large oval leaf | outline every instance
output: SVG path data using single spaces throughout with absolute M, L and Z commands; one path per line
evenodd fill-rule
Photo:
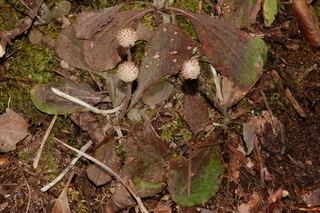
M 168 189 L 173 200 L 179 204 L 188 207 L 203 204 L 207 202 L 217 191 L 219 187 L 220 183 L 219 175 L 222 173 L 223 169 L 221 162 L 219 153 L 217 147 L 213 147 L 207 148 L 208 147 L 198 149 L 196 154 L 195 154 L 188 160 L 182 157 L 175 159 L 170 162 L 170 166 L 168 184 Z
M 121 53 L 121 47 L 116 39 L 117 32 L 124 28 L 136 28 L 138 20 L 142 17 L 147 13 L 152 10 L 147 9 L 145 10 L 133 10 L 120 12 L 106 25 L 102 28 L 100 32 L 96 33 L 92 38 L 88 40 L 84 40 L 83 45 L 84 55 L 86 61 L 92 69 L 101 70 L 99 71 L 108 70 L 114 68 L 116 64 L 120 62 L 124 53 Z
M 90 88 L 85 85 L 73 82 L 69 80 L 65 79 L 61 79 L 61 80 L 55 83 L 43 84 L 36 85 L 31 91 L 31 99 L 36 107 L 41 111 L 50 114 L 69 114 L 73 112 L 80 111 L 87 111 L 87 109 L 64 98 L 60 97 L 56 95 L 51 91 L 51 87 L 56 88 L 74 97 L 76 97 L 90 104 L 94 105 L 102 101 L 102 96 Z
M 160 26 L 146 46 L 146 51 L 145 56 L 142 60 L 142 63 L 140 67 L 140 72 L 138 78 L 138 86 L 136 90 L 133 95 L 131 102 L 130 107 L 133 107 L 140 99 L 142 95 L 147 88 L 153 84 L 157 83 L 163 76 L 170 75 L 174 75 L 178 73 L 181 65 L 186 60 L 190 59 L 193 53 L 193 49 L 197 47 L 197 43 L 180 30 L 176 25 L 172 24 L 165 24 Z
M 79 39 L 75 36 L 75 33 L 72 26 L 66 26 L 61 32 L 58 37 L 56 41 L 56 49 L 55 47 L 56 52 L 59 56 L 62 59 L 66 62 L 72 67 L 85 70 L 91 70 L 91 69 L 86 62 L 84 57 L 83 50 L 83 41 Z
M 248 34 L 239 30 L 230 24 L 224 21 L 212 18 L 211 15 L 188 12 L 178 9 L 174 9 L 175 11 L 189 18 L 196 30 L 204 52 L 207 56 L 210 62 L 222 75 L 227 77 L 240 87 L 245 88 L 251 88 L 260 76 L 263 70 L 263 66 L 266 60 L 268 50 L 266 44 L 260 38 L 254 37 L 253 38 Z

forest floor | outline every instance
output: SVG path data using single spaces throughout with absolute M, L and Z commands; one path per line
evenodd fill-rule
M 223 172 L 219 177 L 220 183 L 219 188 L 215 195 L 205 204 L 187 208 L 177 204 L 170 198 L 168 190 L 165 189 L 153 196 L 143 199 L 144 204 L 153 212 L 200 212 L 204 213 L 217 212 L 246 212 L 320 212 L 320 178 L 320 51 L 311 49 L 299 29 L 290 4 L 284 4 L 271 27 L 264 27 L 261 13 L 258 14 L 257 21 L 245 31 L 261 34 L 269 49 L 268 57 L 261 77 L 250 91 L 232 110 L 242 112 L 225 128 L 215 127 L 216 141 L 219 147 Z M 25 117 L 28 124 L 29 137 L 19 142 L 15 150 L 5 153 L 0 153 L 0 212 L 50 212 L 66 183 L 66 178 L 47 192 L 41 192 L 40 188 L 48 183 L 58 175 L 76 155 L 55 141 L 54 138 L 58 138 L 78 148 L 85 144 L 91 137 L 92 132 L 83 130 L 72 116 L 58 116 L 46 144 L 37 169 L 33 168 L 32 164 L 43 137 L 48 128 L 53 116 L 41 112 L 35 107 L 30 98 L 30 91 L 37 84 L 52 82 L 60 76 L 67 76 L 71 79 L 80 79 L 98 91 L 103 82 L 100 77 L 93 77 L 87 72 L 65 71 L 61 67 L 59 58 L 52 49 L 52 41 L 61 30 L 63 21 L 54 19 L 51 23 L 44 25 L 36 25 L 26 34 L 20 36 L 11 43 L 4 58 L 0 58 L 0 112 L 5 114 L 7 107 Z M 81 158 L 73 170 L 73 175 L 67 189 L 67 196 L 71 212 L 107 212 L 106 207 L 116 187 L 115 182 L 96 187 L 87 177 L 88 160 Z M 168 110 L 168 105 L 175 107 L 180 100 L 180 90 L 174 89 L 171 97 L 147 112 L 156 133 L 171 146 L 178 146 L 180 151 L 191 145 L 183 142 L 181 146 L 177 141 L 194 139 L 190 129 L 185 122 L 179 123 L 181 111 Z M 246 147 L 243 138 L 242 124 L 250 121 L 252 117 L 261 115 L 267 111 L 272 114 L 281 124 L 281 136 L 274 138 L 267 133 L 264 137 L 268 144 L 261 144 L 247 156 L 241 152 L 239 147 Z M 18 1 L 0 1 L 0 31 L 12 29 L 25 14 L 26 8 Z M 73 1 L 69 19 L 83 8 L 99 8 L 98 1 Z M 39 44 L 30 37 L 35 28 L 49 38 L 46 42 Z M 208 104 L 212 119 L 217 118 L 222 119 L 212 105 Z M 129 131 L 125 127 L 123 132 L 135 131 L 134 127 L 130 126 Z M 176 88 L 180 88 L 179 79 L 174 82 Z M 88 153 L 94 154 L 94 149 L 89 149 Z M 302 111 L 298 112 L 297 105 Z M 128 212 L 128 209 L 120 211 Z

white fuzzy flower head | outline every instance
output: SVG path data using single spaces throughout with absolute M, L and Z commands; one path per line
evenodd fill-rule
M 181 74 L 184 79 L 197 79 L 199 74 L 200 74 L 200 66 L 197 59 L 193 58 L 184 62 L 182 67 Z
M 117 33 L 116 37 L 118 41 L 121 46 L 126 47 L 134 46 L 134 45 L 137 40 L 137 35 L 136 31 L 130 28 L 124 28 Z
M 118 78 L 125 82 L 131 82 L 135 80 L 138 77 L 139 71 L 138 67 L 132 62 L 131 61 L 127 61 L 122 63 L 118 66 L 117 72 Z

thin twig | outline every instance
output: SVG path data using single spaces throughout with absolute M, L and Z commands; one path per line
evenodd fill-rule
M 78 153 L 79 154 L 80 154 L 89 160 L 95 163 L 105 170 L 107 172 L 123 185 L 137 202 L 139 206 L 142 213 L 148 213 L 148 211 L 142 202 L 140 197 L 137 196 L 133 191 L 124 181 L 119 175 L 106 165 L 100 161 L 85 153 L 71 146 L 56 138 L 54 138 L 56 141 L 62 144 L 73 151 Z
M 43 138 L 39 149 L 36 156 L 35 156 L 33 164 L 33 168 L 36 169 L 38 166 L 39 161 L 45 144 L 52 129 L 55 123 L 58 116 L 59 115 L 54 115 L 54 116 L 45 134 Z
M 63 92 L 57 89 L 52 87 L 51 90 L 53 93 L 74 103 L 75 103 L 86 108 L 90 111 L 95 113 L 104 115 L 109 114 L 115 113 L 122 109 L 123 107 L 122 103 L 120 106 L 119 106 L 113 109 L 109 110 L 102 110 L 95 107 L 77 98 Z
M 261 89 L 260 92 L 262 96 L 265 103 L 265 105 L 267 109 L 271 115 L 273 114 L 268 102 L 267 98 L 265 94 Z
M 28 9 L 31 14 L 32 14 L 37 18 L 43 23 L 45 23 L 45 20 L 41 18 L 41 17 L 36 14 L 38 13 L 36 13 L 22 0 L 19 1 Z
M 25 179 L 28 190 L 28 201 L 26 211 L 26 213 L 28 213 L 30 208 L 31 200 L 31 191 L 30 187 L 26 178 Z
M 46 192 L 48 190 L 56 184 L 72 169 L 76 163 L 81 157 L 80 153 L 79 155 L 78 153 L 77 156 L 73 159 L 72 160 L 66 168 L 53 180 L 50 183 L 43 187 L 41 189 L 42 192 Z M 90 139 L 85 145 L 81 147 L 80 151 L 85 152 L 93 143 Z
M 296 100 L 291 92 L 287 87 L 285 90 L 285 94 L 287 98 L 295 110 L 299 115 L 300 117 L 305 118 L 307 117 L 307 115 L 304 110 L 300 105 L 298 101 Z

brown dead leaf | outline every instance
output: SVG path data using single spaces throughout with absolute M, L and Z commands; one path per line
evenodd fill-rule
M 119 164 L 120 160 L 117 154 L 116 146 L 116 142 L 114 138 L 110 138 L 110 139 L 105 141 L 101 146 L 96 149 L 94 157 L 105 164 L 110 168 L 117 173 L 119 172 Z M 104 170 L 95 164 L 94 164 L 87 166 L 86 172 L 88 177 L 96 186 L 100 186 L 105 184 L 111 181 L 112 177 Z
M 16 149 L 16 144 L 23 139 L 29 135 L 28 130 L 27 132 L 28 127 L 28 123 L 27 122 L 24 118 L 14 111 L 10 109 L 7 109 L 5 113 L 1 115 L 0 116 L 0 152 L 8 152 L 13 150 Z
M 180 28 L 173 24 L 165 24 L 161 25 L 152 38 L 147 44 L 145 55 L 146 56 L 142 59 L 142 63 L 140 67 L 140 72 L 138 78 L 138 86 L 132 97 L 130 108 L 134 106 L 140 99 L 145 90 L 151 85 L 159 81 L 163 76 L 170 75 L 174 75 L 178 73 L 181 65 L 186 60 L 190 59 L 193 53 L 193 49 L 198 46 L 192 39 L 179 29 Z
M 85 70 L 91 70 L 91 69 L 86 62 L 84 57 L 83 50 L 83 41 L 79 39 L 75 36 L 75 33 L 72 26 L 66 26 L 61 32 L 58 37 L 56 41 L 55 51 L 59 56 L 62 59 L 72 67 Z
M 262 200 L 258 192 L 254 192 L 250 197 L 249 201 L 246 203 L 244 203 L 237 207 L 238 212 L 241 213 L 251 213 L 255 212 L 256 213 L 260 213 L 259 208 L 260 208 L 262 204 Z
M 255 128 L 254 124 L 249 122 L 250 123 L 244 123 L 243 126 L 243 136 L 247 150 L 246 154 L 248 155 L 253 151 L 254 147 L 255 140 L 257 140 L 255 129 Z
M 313 191 L 308 194 L 303 196 L 303 199 L 307 206 L 309 207 L 320 206 L 320 189 L 317 189 Z
M 99 11 L 95 12 L 83 12 L 78 15 L 74 27 L 76 37 L 77 37 L 81 39 L 91 39 L 95 33 L 100 31 L 103 27 L 103 26 L 107 24 L 112 20 L 122 7 L 123 5 L 121 4 L 116 6 L 112 7 L 105 8 Z
M 124 187 L 121 183 L 116 183 L 115 190 L 115 191 L 112 195 L 111 200 L 109 200 L 104 210 L 105 213 L 113 213 L 118 212 L 122 209 L 135 204 L 135 202 L 132 197 Z M 127 177 L 122 179 L 126 182 L 126 184 L 130 186 L 130 182 Z
M 81 112 L 77 113 L 72 113 L 70 116 L 71 120 L 78 126 L 79 126 L 82 131 L 86 131 L 89 136 L 93 141 L 95 145 L 96 146 L 97 146 L 104 141 L 103 140 L 106 138 L 106 135 L 103 130 L 102 128 L 102 124 L 99 123 L 99 121 L 96 116 L 95 116 L 90 112 Z
M 170 203 L 161 201 L 157 203 L 156 207 L 152 209 L 153 213 L 172 213 L 172 209 L 170 205 Z
M 282 144 L 279 144 L 277 139 L 282 133 L 282 123 L 271 113 L 267 111 L 263 111 L 261 116 L 258 116 L 251 119 L 248 123 L 244 123 L 243 126 L 243 132 L 244 140 L 246 144 L 247 148 L 247 154 L 250 154 L 254 146 L 254 144 L 255 140 L 259 141 L 264 147 L 272 151 L 276 152 L 280 152 L 282 149 Z
M 59 196 L 58 199 L 56 199 L 54 206 L 51 212 L 52 213 L 71 213 L 70 208 L 68 202 L 67 192 L 67 188 L 65 188 Z
M 124 49 L 122 49 L 115 38 L 118 31 L 124 28 L 136 28 L 138 20 L 146 14 L 152 10 L 147 9 L 145 10 L 133 10 L 125 11 L 117 13 L 113 20 L 103 27 L 100 32 L 96 33 L 90 40 L 84 40 L 83 47 L 84 55 L 86 61 L 92 69 L 101 70 L 108 70 L 114 68 L 117 63 L 121 61 L 121 58 L 124 54 Z
M 315 48 L 319 48 L 320 46 L 320 27 L 319 23 L 315 14 L 313 14 L 308 5 L 307 1 L 301 0 L 293 0 L 292 2 L 293 10 L 295 17 L 296 17 L 300 27 L 301 28 L 306 39 L 311 47 Z
M 205 128 L 209 120 L 209 113 L 207 104 L 203 101 L 201 97 L 197 94 L 193 95 L 186 94 L 184 98 L 183 109 L 182 113 L 185 120 L 191 129 L 193 133 L 196 133 L 202 129 Z

